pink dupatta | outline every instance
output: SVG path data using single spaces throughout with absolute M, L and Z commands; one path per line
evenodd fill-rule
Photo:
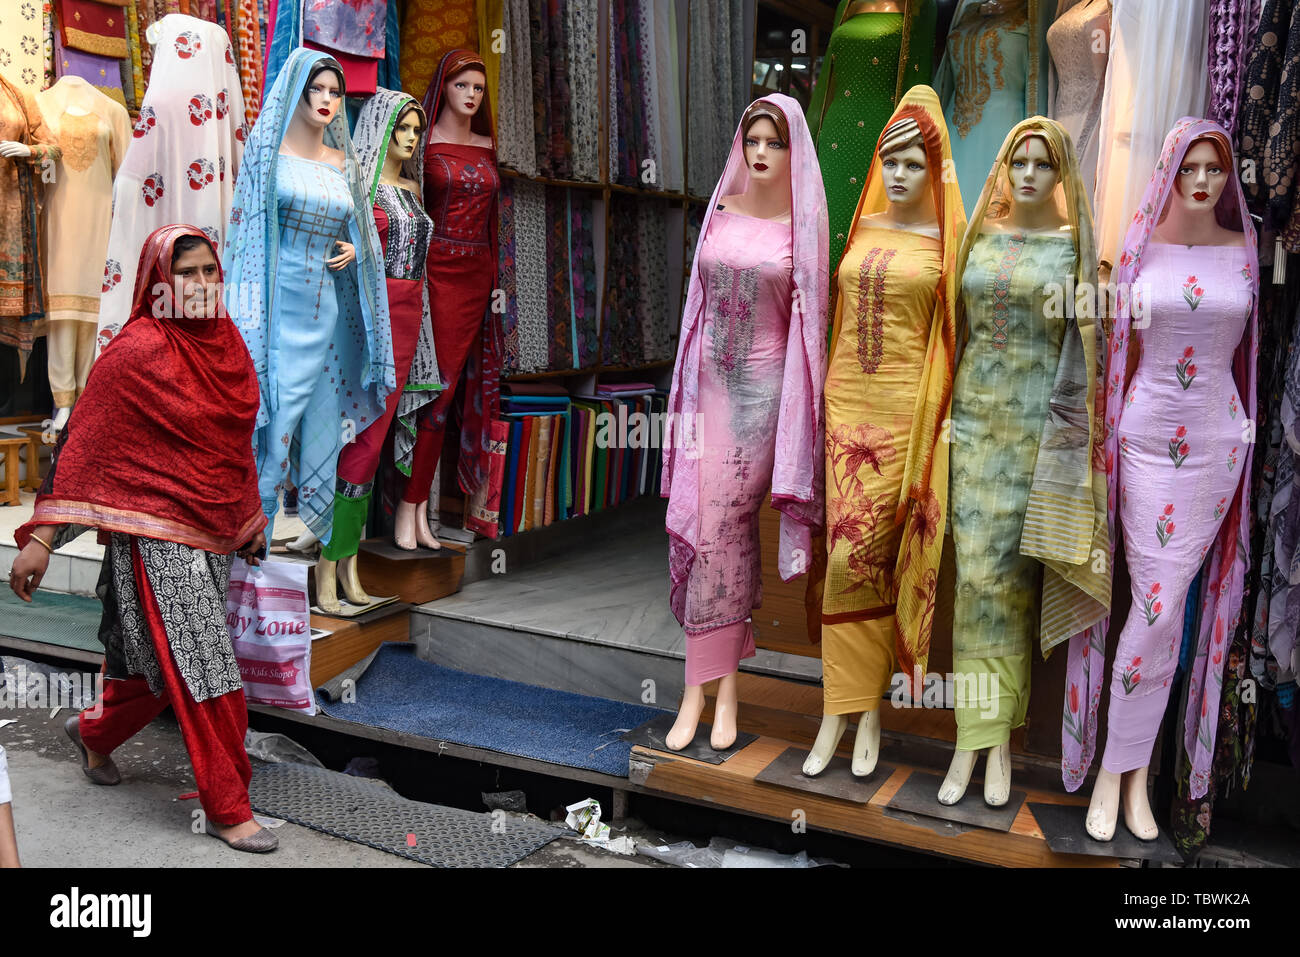
M 1228 644 L 1241 613 L 1246 569 L 1249 565 L 1249 492 L 1254 440 L 1248 441 L 1239 489 L 1211 549 L 1202 579 L 1200 616 L 1184 721 L 1184 744 L 1191 763 L 1189 779 L 1191 797 L 1198 800 L 1208 789 L 1219 717 L 1218 710 L 1227 661 Z M 1217 136 L 1231 154 L 1231 141 L 1222 126 L 1209 120 L 1184 117 L 1169 131 L 1151 179 L 1126 234 L 1114 281 L 1119 293 L 1107 365 L 1104 449 L 1112 555 L 1118 538 L 1117 507 L 1118 424 L 1126 375 L 1132 319 L 1130 290 L 1138 278 L 1145 249 L 1173 191 L 1176 173 L 1192 143 L 1208 135 Z M 1071 792 L 1082 784 L 1095 750 L 1096 719 L 1101 690 L 1106 679 L 1105 644 L 1108 620 L 1071 640 L 1068 655 L 1062 768 L 1064 783 Z M 1244 232 L 1250 273 L 1258 279 L 1257 239 L 1237 176 L 1231 176 L 1216 206 L 1216 218 L 1223 227 Z M 1256 293 L 1248 327 L 1234 355 L 1233 373 L 1250 422 L 1255 422 L 1258 297 Z M 1079 695 L 1085 688 L 1088 697 L 1080 708 Z
M 822 392 L 826 371 L 827 310 L 829 251 L 826 199 L 816 152 L 800 105 L 781 93 L 760 98 L 782 110 L 789 127 L 794 290 L 781 395 L 771 491 L 773 505 L 781 511 L 778 571 L 785 582 L 807 572 L 811 563 L 811 533 L 824 521 L 824 470 Z M 668 407 L 669 415 L 663 455 L 661 496 L 669 498 L 666 526 L 670 536 L 671 607 L 680 622 L 685 618 L 686 581 L 695 559 L 698 540 L 699 463 L 696 448 L 695 416 L 700 412 L 698 387 L 702 345 L 704 291 L 699 265 L 700 251 L 720 197 L 746 192 L 749 172 L 744 156 L 742 131 L 738 125 L 725 168 L 706 210 L 692 265 Z

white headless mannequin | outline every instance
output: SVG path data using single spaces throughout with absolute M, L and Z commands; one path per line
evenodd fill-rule
M 1060 177 L 1059 165 L 1051 158 L 1044 139 L 1030 134 L 1013 149 L 1007 171 L 1011 186 L 1009 212 L 1003 219 L 985 220 L 979 227 L 984 232 L 1014 232 L 1032 234 L 1069 233 L 1072 227 L 1055 200 Z M 1009 740 L 987 749 L 984 782 L 984 801 L 988 806 L 997 807 L 1007 804 L 1011 789 L 1011 766 Z M 938 794 L 939 803 L 946 805 L 957 804 L 965 794 L 980 751 L 956 749 Z
M 744 152 L 749 171 L 746 192 L 720 198 L 717 208 L 739 215 L 787 223 L 791 222 L 791 193 L 788 143 L 775 150 L 772 144 L 780 141 L 775 123 L 767 117 L 759 117 L 746 132 Z M 737 736 L 738 693 L 736 671 L 719 679 L 710 740 L 711 746 L 718 751 L 733 746 Z M 676 720 L 664 741 L 670 750 L 681 750 L 693 741 L 705 703 L 704 685 L 686 685 Z M 755 169 L 755 163 L 766 168 Z
M 909 231 L 939 240 L 940 232 L 931 195 L 931 173 L 924 148 L 918 144 L 881 154 L 882 174 L 888 206 L 884 210 L 861 217 L 859 225 Z M 877 708 L 858 714 L 851 764 L 851 774 L 861 777 L 869 776 L 875 769 L 879 758 L 881 735 L 881 715 Z M 802 773 L 809 777 L 819 775 L 829 764 L 847 727 L 849 715 L 824 713 L 817 737 L 802 767 Z
M 64 111 L 69 115 L 83 117 L 93 113 L 93 99 L 89 96 L 90 84 L 84 78 L 70 74 L 59 79 L 54 86 L 69 90 L 69 99 Z M 53 430 L 57 433 L 65 426 L 70 416 L 71 406 L 61 407 L 56 409 L 52 424 Z
M 1151 241 L 1168 245 L 1199 246 L 1239 246 L 1244 244 L 1244 234 L 1222 227 L 1216 220 L 1214 208 L 1227 182 L 1228 171 L 1221 166 L 1218 152 L 1210 142 L 1202 141 L 1192 145 L 1184 157 L 1165 216 L 1153 232 Z M 1109 771 L 1102 766 L 1098 772 L 1085 821 L 1086 830 L 1095 840 L 1108 841 L 1113 838 L 1121 805 L 1127 829 L 1141 840 L 1155 840 L 1160 834 L 1150 805 L 1147 786 L 1149 768 L 1144 767 L 1121 773 Z M 1124 392 L 1140 358 L 1139 340 L 1135 336 L 1130 345 Z
M 429 134 L 429 143 L 446 143 L 492 148 L 492 138 L 473 132 L 472 121 L 482 104 L 486 86 L 486 75 L 478 68 L 468 68 L 445 81 L 442 93 L 442 106 L 436 118 L 431 118 L 432 124 Z M 430 505 L 436 494 L 436 490 L 422 503 L 398 502 L 395 518 L 394 541 L 397 546 L 405 550 L 415 550 L 418 546 L 439 551 L 442 547 L 430 526 Z M 438 489 L 440 483 L 435 479 L 433 489 Z M 455 383 L 449 383 L 448 387 L 455 389 Z

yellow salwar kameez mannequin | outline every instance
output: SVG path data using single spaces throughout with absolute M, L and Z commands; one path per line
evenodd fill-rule
M 881 134 L 836 278 L 839 288 L 825 390 L 827 522 L 823 542 L 814 545 L 815 567 L 808 595 L 810 628 L 821 630 L 825 714 L 821 731 L 804 767 L 804 774 L 818 774 L 828 762 L 851 714 L 861 714 L 851 770 L 860 777 L 872 773 L 879 750 L 879 704 L 898 664 L 911 680 L 914 670 L 925 673 L 946 510 L 948 448 L 943 439 L 955 362 L 954 265 L 966 223 L 940 102 L 930 86 L 916 86 L 905 95 Z
M 953 636 L 957 750 L 938 799 L 952 805 L 963 797 L 978 751 L 989 750 L 983 797 L 992 807 L 1006 803 L 1010 790 L 1009 734 L 1026 720 L 1034 637 L 1044 651 L 1099 622 L 1109 610 L 1110 577 L 1104 470 L 1093 467 L 1100 450 L 1103 393 L 1099 379 L 1105 341 L 1095 295 L 1097 262 L 1087 195 L 1071 140 L 1059 123 L 1033 116 L 1008 133 L 978 201 L 958 261 L 958 334 L 963 350 L 954 384 L 951 420 L 951 524 L 956 556 Z

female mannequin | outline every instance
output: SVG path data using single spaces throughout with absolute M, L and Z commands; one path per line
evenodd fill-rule
M 44 312 L 37 256 L 38 246 L 34 171 L 47 160 L 59 160 L 61 153 L 53 134 L 48 130 L 32 95 L 0 75 L 0 343 L 17 347 L 23 372 Z
M 296 440 L 299 446 L 295 476 L 299 514 L 312 533 L 325 543 L 331 535 L 338 455 L 343 443 L 378 419 L 395 382 L 386 290 L 382 280 L 382 256 L 369 203 L 341 109 L 344 90 L 339 65 L 321 52 L 297 49 L 281 72 L 250 136 L 246 161 L 239 177 L 227 244 L 231 275 L 225 298 L 253 357 L 262 394 L 256 441 L 259 491 L 269 524 L 274 522 L 280 492 L 289 475 L 290 446 Z
M 951 134 L 955 166 L 968 210 L 977 197 L 987 169 L 987 158 L 1002 140 L 1009 123 L 1047 111 L 1049 57 L 1044 37 L 1050 21 L 1050 10 L 1043 9 L 1052 0 L 961 0 L 955 13 L 934 85 L 945 107 L 945 118 Z
M 851 713 L 860 713 L 851 771 L 860 776 L 870 774 L 878 759 L 880 735 L 879 703 L 895 669 L 895 644 L 909 679 L 916 665 L 924 674 L 946 513 L 948 448 L 939 433 L 950 402 L 954 353 L 955 260 L 966 222 L 955 177 L 941 175 L 951 157 L 939 99 L 929 86 L 916 86 L 907 93 L 882 134 L 838 273 L 839 290 L 825 390 L 828 549 L 818 550 L 809 588 L 809 621 L 822 638 L 824 717 L 819 735 L 802 769 L 807 776 L 822 772 L 831 759 Z
M 901 95 L 914 85 L 930 83 L 936 14 L 936 0 L 840 0 L 828 48 L 807 114 L 817 149 L 827 193 L 832 269 L 837 266 L 855 222 L 852 216 L 865 185 L 863 170 L 869 166 L 880 133 Z
M 357 554 L 375 474 L 390 424 L 398 419 L 394 450 L 398 469 L 408 473 L 414 441 L 416 411 L 436 396 L 439 383 L 425 279 L 426 257 L 433 226 L 422 206 L 423 156 L 417 147 L 426 125 L 423 109 L 409 94 L 380 89 L 362 107 L 357 123 L 355 141 L 364 183 L 368 188 L 383 254 L 397 385 L 388 395 L 383 415 L 340 451 L 333 534 L 315 568 L 317 603 L 327 613 L 339 611 L 335 576 L 350 604 L 369 605 L 357 572 Z
M 1141 840 L 1159 836 L 1146 794 L 1147 767 L 1178 663 L 1187 591 L 1207 555 L 1211 556 L 1185 722 L 1193 798 L 1203 795 L 1218 722 L 1218 706 L 1232 625 L 1239 614 L 1249 538 L 1242 527 L 1247 508 L 1255 402 L 1255 313 L 1259 291 L 1255 233 L 1244 206 L 1227 134 L 1217 123 L 1187 117 L 1174 126 L 1126 240 L 1119 270 L 1120 290 L 1138 289 L 1143 301 L 1121 300 L 1110 354 L 1107 451 L 1118 469 L 1113 484 L 1132 584 L 1133 606 L 1120 636 L 1111 679 L 1107 743 L 1086 819 L 1088 834 L 1101 841 L 1113 837 L 1122 798 L 1126 826 Z M 1135 329 L 1130 322 L 1134 313 L 1143 320 Z
M 487 310 L 497 276 L 497 194 L 500 190 L 483 60 L 473 51 L 455 50 L 444 55 L 422 105 L 432 123 L 421 140 L 425 172 L 425 206 L 435 223 L 427 260 L 427 279 L 441 380 L 447 387 L 421 414 L 409 479 L 397 509 L 395 539 L 399 548 L 441 548 L 428 525 L 430 492 L 442 450 L 446 422 L 463 369 L 467 372 L 459 472 L 460 487 L 470 495 L 486 477 L 486 425 L 494 418 L 498 404 L 499 374 L 502 354 L 499 321 Z
M 966 345 L 953 387 L 950 509 L 957 563 L 953 627 L 957 749 L 939 795 L 940 803 L 954 804 L 964 795 L 979 750 L 989 750 L 983 797 L 990 806 L 1004 805 L 1010 794 L 1010 732 L 1024 723 L 1029 694 L 1029 671 L 1035 632 L 1045 650 L 1102 620 L 1109 606 L 1109 568 L 1092 561 L 1094 550 L 1107 548 L 1104 475 L 1090 467 L 1101 438 L 1098 400 L 1100 327 L 1090 292 L 1096 284 L 1096 261 L 1087 202 L 1069 135 L 1054 121 L 1034 116 L 1012 129 L 986 182 L 960 254 L 959 341 Z M 1077 291 L 1078 301 L 1065 303 L 1062 294 Z
M 707 208 L 692 269 L 669 402 L 670 433 L 665 444 L 661 494 L 669 498 L 666 522 L 670 540 L 671 606 L 686 632 L 686 694 L 666 745 L 678 751 L 692 741 L 704 703 L 703 684 L 721 678 L 710 744 L 721 750 L 733 745 L 736 735 L 736 672 L 740 659 L 755 655 L 750 613 L 762 602 L 757 517 L 770 481 L 773 504 L 782 511 L 779 572 L 786 582 L 806 572 L 811 550 L 810 529 L 821 523 L 821 390 L 825 375 L 825 313 L 828 271 L 825 198 L 810 137 L 796 100 L 775 93 L 752 103 L 742 117 L 724 173 Z
M 1056 19 L 1049 28 L 1046 39 L 1051 55 L 1053 79 L 1050 108 L 1051 116 L 1063 125 L 1074 140 L 1085 187 L 1091 192 L 1094 188 L 1099 147 L 1097 129 L 1100 122 L 1105 78 L 1109 54 L 1110 0 L 1059 0 Z

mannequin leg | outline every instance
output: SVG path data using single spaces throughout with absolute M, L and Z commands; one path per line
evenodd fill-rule
M 434 535 L 429 524 L 429 507 L 433 500 L 432 496 L 416 506 L 415 525 L 415 534 L 417 543 L 422 547 L 434 550 L 440 550 L 442 546 Z
M 958 803 L 964 795 L 970 780 L 978 753 L 974 750 L 965 750 L 957 749 L 954 753 L 949 769 L 939 790 L 938 800 L 941 804 L 950 805 Z
M 55 407 L 59 409 L 70 409 L 77 395 L 76 366 L 77 331 L 80 323 L 75 320 L 61 319 L 48 321 L 47 329 L 48 371 L 51 391 Z
M 852 774 L 865 777 L 874 770 L 879 753 L 881 723 L 879 710 L 884 689 L 888 687 L 894 666 L 895 627 L 892 614 L 873 619 L 821 624 L 825 714 L 821 730 L 804 767 L 804 774 L 819 774 L 830 761 L 851 713 L 858 715 L 858 726 L 854 743 Z M 831 719 L 837 716 L 844 720 L 837 723 Z
M 1125 824 L 1132 834 L 1143 841 L 1154 841 L 1160 834 L 1150 807 L 1147 789 L 1148 767 L 1143 767 L 1124 774 L 1121 787 Z
M 825 714 L 813 745 L 802 767 L 802 774 L 811 777 L 821 773 L 829 763 L 848 724 L 848 716 L 843 714 Z
M 76 398 L 80 397 L 85 388 L 93 361 L 96 343 L 97 326 L 95 322 L 78 322 L 76 332 L 75 367 Z
M 715 705 L 715 710 L 710 739 L 711 746 L 716 750 L 725 750 L 734 744 L 737 736 L 737 719 L 738 705 L 737 674 L 734 672 L 720 679 Z
M 666 738 L 666 745 L 670 750 L 678 751 L 690 744 L 694 738 L 705 703 L 705 698 L 702 685 L 687 685 L 678 714 L 673 726 Z
M 420 506 L 416 503 L 409 503 L 405 501 L 399 501 L 396 509 L 395 518 L 394 541 L 398 548 L 410 551 L 416 550 L 416 512 Z
M 1094 786 L 1085 822 L 1085 828 L 1090 836 L 1099 841 L 1110 841 L 1113 837 L 1117 822 L 1120 799 L 1121 783 L 1121 775 L 1107 770 L 1103 767 L 1098 773 Z
M 338 614 L 341 610 L 341 604 L 337 596 L 337 562 L 322 557 L 314 567 L 314 579 L 316 588 L 317 604 L 326 614 Z
M 987 753 L 984 787 L 984 799 L 986 804 L 992 807 L 1000 807 L 1008 802 L 1011 786 L 1011 773 L 1009 741 L 1004 742 L 989 749 Z
M 351 604 L 364 606 L 371 604 L 371 599 L 363 588 L 359 580 L 358 563 L 358 555 L 354 554 L 341 560 L 338 566 L 338 581 L 343 590 L 345 596 Z
M 851 768 L 853 775 L 860 777 L 869 776 L 875 769 L 880 752 L 881 724 L 880 710 L 877 708 L 860 715 L 855 741 Z

